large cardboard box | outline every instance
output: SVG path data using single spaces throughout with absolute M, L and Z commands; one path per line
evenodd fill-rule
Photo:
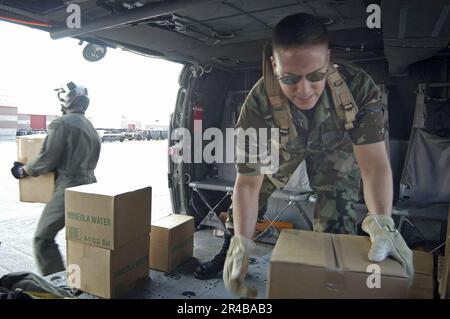
M 55 174 L 51 172 L 48 174 L 36 177 L 28 177 L 19 180 L 19 197 L 21 202 L 29 202 L 48 203 L 52 197 L 55 183 Z M 17 150 L 17 158 L 19 162 L 26 164 L 36 159 L 38 156 L 43 145 L 46 135 L 30 135 L 28 136 L 20 136 L 16 138 Z
M 442 273 L 442 278 L 440 284 L 439 290 L 440 296 L 443 299 L 450 299 L 450 233 L 448 230 L 447 235 L 446 246 L 445 255 Z
M 65 196 L 65 206 L 66 238 L 73 241 L 77 241 L 86 244 L 113 250 L 141 237 L 149 232 L 151 220 L 151 187 L 146 187 L 142 188 L 119 185 L 114 185 L 98 183 L 86 185 L 66 189 Z
M 148 254 L 149 244 L 149 238 L 147 234 L 117 249 L 113 250 L 105 249 L 76 242 L 69 240 L 67 242 L 67 262 L 68 266 L 67 281 L 69 286 L 100 297 L 107 298 L 115 298 L 119 297 L 149 277 L 149 258 Z
M 427 252 L 421 251 L 413 251 L 413 261 L 415 270 L 415 274 L 414 279 L 412 286 L 408 289 L 408 298 L 413 299 L 433 299 L 433 291 L 434 287 L 433 280 L 433 254 Z
M 388 259 L 378 264 L 374 264 L 368 260 L 367 255 L 371 245 L 368 237 L 344 235 L 337 235 L 307 231 L 284 229 L 281 233 L 272 254 L 270 263 L 267 287 L 267 294 L 269 298 L 349 298 L 353 299 L 362 298 L 407 298 L 407 277 L 401 265 L 393 259 Z
M 439 288 L 439 294 L 442 299 L 450 299 L 450 204 L 449 206 L 447 224 L 445 251 L 444 259 L 442 267 L 442 275 L 440 279 Z
M 151 228 L 150 263 L 150 268 L 160 271 L 169 272 L 188 259 L 193 256 L 193 244 L 194 218 L 190 216 L 175 214 L 173 214 L 153 222 Z

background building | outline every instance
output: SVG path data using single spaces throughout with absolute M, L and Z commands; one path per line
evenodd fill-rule
M 18 123 L 18 109 L 17 105 L 12 97 L 3 95 L 0 95 L 0 140 L 11 139 L 15 139 Z
M 142 122 L 144 121 L 129 120 L 127 116 L 123 115 L 122 114 L 120 125 L 120 129 L 137 130 L 144 130 L 145 128 L 145 124 Z
M 31 129 L 31 116 L 28 114 L 18 114 L 18 122 L 17 129 L 20 130 L 27 130 Z
M 0 140 L 14 140 L 17 135 L 25 135 L 47 130 L 50 123 L 54 120 L 59 117 L 58 115 L 30 114 L 18 113 L 18 99 L 14 97 L 5 95 L 0 95 Z

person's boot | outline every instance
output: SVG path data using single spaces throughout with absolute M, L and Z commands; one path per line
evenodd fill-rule
M 226 231 L 224 237 L 224 242 L 222 247 L 218 254 L 211 260 L 199 265 L 196 269 L 194 273 L 195 278 L 204 280 L 205 279 L 218 278 L 222 273 L 227 252 L 231 241 L 232 233 Z

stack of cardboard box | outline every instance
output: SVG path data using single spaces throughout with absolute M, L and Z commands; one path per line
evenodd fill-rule
M 450 299 L 450 204 L 449 207 L 447 225 L 446 239 L 445 250 L 445 255 L 443 258 L 442 268 L 440 273 L 439 282 L 439 291 L 441 299 Z
M 396 260 L 389 258 L 380 263 L 371 263 L 368 259 L 367 254 L 371 246 L 370 239 L 366 237 L 345 235 L 339 235 L 286 229 L 281 232 L 271 257 L 267 287 L 268 298 L 386 298 L 433 299 L 435 294 L 433 254 L 423 251 L 413 251 L 413 259 L 415 270 L 414 279 L 410 286 L 404 269 Z M 450 252 L 450 236 L 447 236 L 446 259 L 442 268 L 442 276 L 440 280 L 440 292 L 441 298 L 449 298 Z M 450 235 L 450 224 L 448 231 Z
M 450 236 L 447 236 L 446 245 L 446 249 L 443 267 L 442 273 L 442 277 L 439 290 L 440 292 L 441 299 L 450 299 Z
M 371 245 L 369 237 L 342 235 L 287 229 L 283 229 L 276 244 L 271 257 L 267 288 L 268 298 L 347 298 L 351 299 L 366 298 L 406 298 L 408 291 L 408 281 L 404 270 L 398 262 L 390 258 L 376 264 L 369 261 L 367 255 Z
M 151 220 L 151 187 L 133 187 L 119 186 L 96 183 L 66 189 L 65 198 L 65 208 L 67 247 L 68 281 L 69 286 L 74 287 L 91 294 L 106 298 L 114 298 L 120 296 L 143 280 L 149 278 L 149 232 Z
M 413 259 L 415 271 L 414 280 L 411 287 L 408 290 L 408 299 L 433 299 L 434 295 L 434 289 L 433 266 L 433 254 L 423 251 L 413 251 Z
M 421 251 L 414 251 L 414 259 L 415 275 L 413 283 L 408 292 L 408 298 L 417 299 L 428 299 L 439 298 L 446 299 L 450 298 L 450 247 L 450 223 L 447 223 L 447 228 L 445 250 L 445 256 L 439 255 L 435 259 L 432 253 Z M 450 219 L 450 207 L 449 205 L 448 220 Z
M 31 177 L 20 179 L 19 183 L 20 201 L 24 202 L 41 203 L 48 203 L 52 196 L 54 188 L 55 178 L 55 174 L 51 172 L 47 174 L 37 177 Z M 38 156 L 43 145 L 46 135 L 30 135 L 28 136 L 20 136 L 16 138 L 17 148 L 17 158 L 19 162 L 26 164 L 36 159 Z

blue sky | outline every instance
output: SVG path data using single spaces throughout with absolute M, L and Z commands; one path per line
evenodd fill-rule
M 117 49 L 109 49 L 104 59 L 97 62 L 88 62 L 81 56 L 84 45 L 80 46 L 78 40 L 70 39 L 52 40 L 48 33 L 15 24 L 0 21 L 0 95 L 14 96 L 19 108 L 19 113 L 44 114 L 59 114 L 60 108 L 53 89 L 64 83 L 71 81 L 78 82 L 88 88 L 91 102 L 87 115 L 92 117 L 95 127 L 119 127 L 121 116 L 127 116 L 129 120 L 138 120 L 153 123 L 157 120 L 164 125 L 169 123 L 169 114 L 173 111 L 178 87 L 178 77 L 182 65 L 159 59 L 145 57 Z

